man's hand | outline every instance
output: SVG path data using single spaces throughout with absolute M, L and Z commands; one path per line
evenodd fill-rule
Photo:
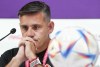
M 37 44 L 35 42 L 32 38 L 28 37 L 24 37 L 26 38 L 22 38 L 22 40 L 20 42 L 19 46 L 24 46 L 24 51 L 25 55 L 24 53 L 25 56 L 23 56 L 27 58 L 26 59 L 30 60 L 30 61 L 34 59 L 35 57 L 36 59 L 36 49 L 37 49 L 35 45 Z
M 25 54 L 28 60 L 32 61 L 35 57 L 36 59 L 36 53 L 37 47 L 35 45 L 37 44 L 33 41 L 34 40 L 28 37 L 26 38 L 25 39 Z
M 17 54 L 15 57 L 17 59 L 21 61 L 22 62 L 26 60 L 26 58 L 24 50 L 25 50 L 24 46 L 20 46 Z
M 28 37 L 22 38 L 19 44 L 19 49 L 17 55 L 14 57 L 13 58 L 9 64 L 5 66 L 8 67 L 19 67 L 22 62 L 28 60 L 32 61 L 35 57 L 36 59 L 36 51 L 37 49 L 35 45 L 37 45 L 34 43 L 36 42 L 32 40 L 34 39 Z

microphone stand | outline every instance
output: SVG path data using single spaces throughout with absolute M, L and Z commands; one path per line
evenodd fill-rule
M 11 34 L 10 32 L 9 34 L 8 34 L 2 38 L 0 40 L 1 41 L 5 38 Z
M 13 34 L 17 31 L 16 30 L 15 28 L 12 28 L 9 34 L 8 34 L 2 38 L 0 40 L 1 41 L 8 36 L 8 35 Z

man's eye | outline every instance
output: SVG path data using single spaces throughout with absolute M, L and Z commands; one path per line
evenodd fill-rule
M 27 31 L 28 29 L 28 27 L 26 26 L 21 26 L 22 30 L 23 30 Z
M 41 26 L 35 25 L 33 27 L 34 30 L 38 30 L 40 27 Z

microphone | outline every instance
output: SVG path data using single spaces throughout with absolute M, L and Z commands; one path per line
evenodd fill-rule
M 11 32 L 2 38 L 0 40 L 1 41 L 8 36 L 8 35 L 13 34 L 17 31 L 15 30 L 17 29 L 13 28 L 9 31 Z

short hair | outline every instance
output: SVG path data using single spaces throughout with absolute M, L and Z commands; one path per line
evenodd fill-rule
M 50 11 L 50 7 L 45 3 L 41 1 L 32 1 L 34 2 L 30 2 L 25 5 L 19 10 L 18 15 L 19 16 L 21 16 L 31 14 L 29 15 L 34 14 L 41 12 L 43 12 L 46 16 L 46 18 L 49 22 L 50 21 L 51 15 Z

